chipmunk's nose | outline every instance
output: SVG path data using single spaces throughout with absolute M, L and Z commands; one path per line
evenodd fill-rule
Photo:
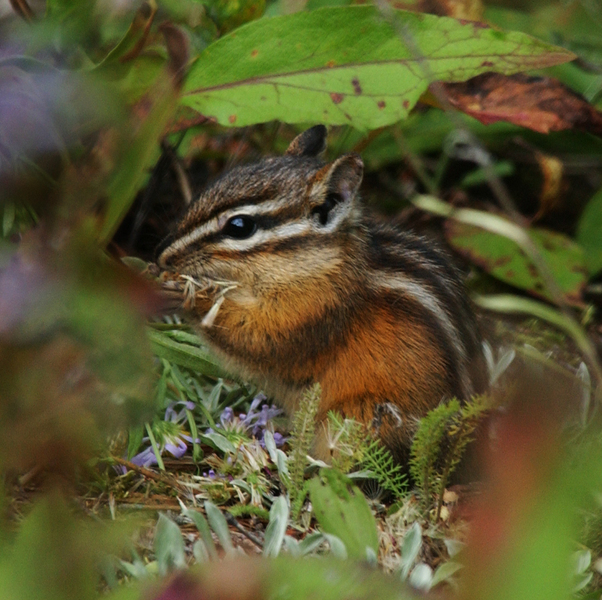
M 172 266 L 173 253 L 165 252 L 171 245 L 175 239 L 175 235 L 171 233 L 166 236 L 156 248 L 155 253 L 156 262 L 160 267 L 165 269 Z

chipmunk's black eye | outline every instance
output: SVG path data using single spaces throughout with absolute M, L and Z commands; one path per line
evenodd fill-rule
M 246 239 L 252 236 L 257 231 L 257 224 L 254 218 L 247 215 L 237 215 L 230 218 L 222 229 L 222 233 L 227 236 L 236 239 Z

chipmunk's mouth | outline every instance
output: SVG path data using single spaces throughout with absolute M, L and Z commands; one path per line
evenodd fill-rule
M 209 303 L 209 308 L 202 319 L 201 325 L 208 328 L 212 326 L 221 306 L 226 298 L 226 294 L 238 286 L 235 282 L 217 280 L 206 276 L 198 277 L 167 271 L 163 271 L 160 275 L 159 279 L 161 283 L 162 293 L 169 305 L 175 310 L 183 310 L 193 312 L 199 307 L 205 307 Z

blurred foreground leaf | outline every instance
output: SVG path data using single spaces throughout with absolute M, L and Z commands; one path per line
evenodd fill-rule
M 186 566 L 186 562 L 184 542 L 180 529 L 171 519 L 160 513 L 155 534 L 155 552 L 160 574 L 165 575 L 173 569 L 181 569 Z
M 51 494 L 36 503 L 21 525 L 14 541 L 10 542 L 4 537 L 0 550 L 0 586 L 2 598 L 8 600 L 90 600 L 98 598 L 99 573 L 98 568 L 99 561 L 110 552 L 116 552 L 123 542 L 129 528 L 120 523 L 120 531 L 106 524 L 84 524 L 67 506 L 64 500 L 57 495 Z
M 91 238 L 88 228 L 82 228 L 58 247 L 48 247 L 43 229 L 37 229 L 29 233 L 0 273 L 0 408 L 0 464 L 19 469 L 45 467 L 68 474 L 75 464 L 84 461 L 103 444 L 103 436 L 127 425 L 154 409 L 150 384 L 152 361 L 148 342 L 145 335 L 143 314 L 152 296 L 152 289 L 121 266 L 109 262 L 89 245 Z
M 210 563 L 202 567 L 198 578 L 186 572 L 168 582 L 163 590 L 153 596 L 145 596 L 151 600 L 166 600 L 202 598 L 206 600 L 217 600 L 227 598 L 242 600 L 308 600 L 339 600 L 343 598 L 350 600 L 408 600 L 416 597 L 408 588 L 400 584 L 398 578 L 387 575 L 380 571 L 354 561 L 342 561 L 330 558 L 305 558 L 301 560 L 284 556 L 273 560 L 243 559 Z
M 496 449 L 487 454 L 489 489 L 479 499 L 471 525 L 471 532 L 463 559 L 466 564 L 462 586 L 465 600 L 564 600 L 573 597 L 570 592 L 574 585 L 574 537 L 579 526 L 578 511 L 594 508 L 594 498 L 601 486 L 602 439 L 598 423 L 575 444 L 567 445 L 567 438 L 560 433 L 561 426 L 549 408 L 547 395 L 531 389 L 532 395 L 520 397 L 510 413 L 496 425 Z

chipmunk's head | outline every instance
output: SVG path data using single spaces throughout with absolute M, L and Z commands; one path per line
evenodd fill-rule
M 318 158 L 325 148 L 326 128 L 320 125 L 307 130 L 294 139 L 284 156 L 265 159 L 257 163 L 237 167 L 226 173 L 202 194 L 190 208 L 178 226 L 174 241 L 160 254 L 159 266 L 190 276 L 232 282 L 244 287 L 277 289 L 332 269 L 345 245 L 356 236 L 361 212 L 356 196 L 362 179 L 363 163 L 359 155 L 347 154 L 328 164 Z

